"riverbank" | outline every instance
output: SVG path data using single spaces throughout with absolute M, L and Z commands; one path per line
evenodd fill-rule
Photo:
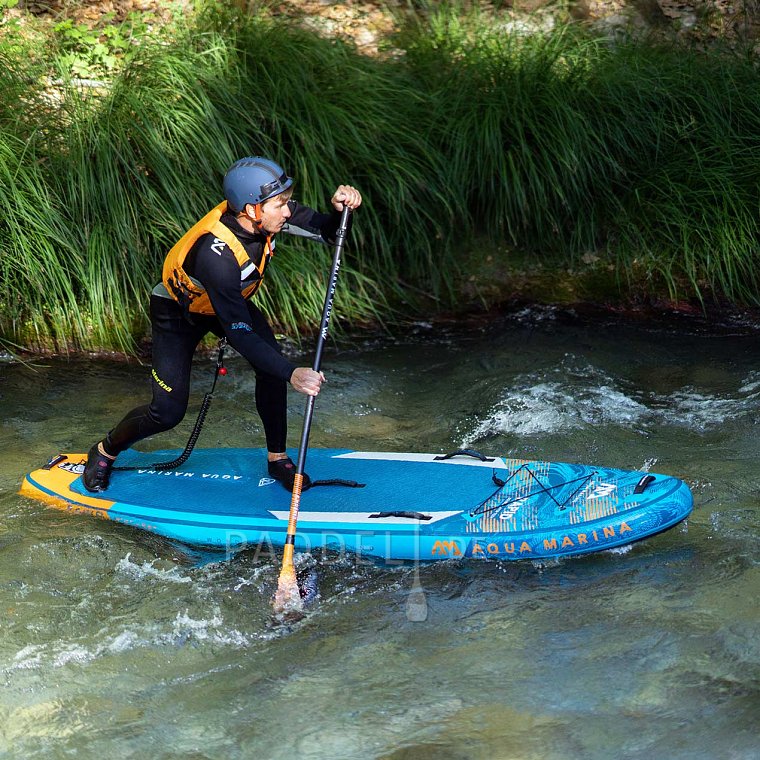
M 494 306 L 474 306 L 468 310 L 440 310 L 405 319 L 394 324 L 360 326 L 344 324 L 329 337 L 329 348 L 339 353 L 370 350 L 383 343 L 421 345 L 443 341 L 449 336 L 467 334 L 476 335 L 486 333 L 496 324 L 516 324 L 543 329 L 554 324 L 557 329 L 582 328 L 603 332 L 625 326 L 646 332 L 707 338 L 760 336 L 760 309 L 739 309 L 735 307 L 682 302 L 621 303 L 577 302 L 549 303 L 515 296 Z M 62 352 L 49 349 L 27 350 L 0 344 L 0 364 L 26 363 L 32 369 L 46 360 L 66 359 L 78 363 L 85 361 L 104 361 L 117 365 L 151 365 L 152 345 L 147 336 L 129 352 L 109 350 L 69 350 Z M 278 336 L 284 354 L 293 360 L 312 357 L 316 339 L 316 330 L 307 326 L 300 334 L 282 334 Z M 218 341 L 211 336 L 196 349 L 196 361 L 216 358 Z M 225 351 L 228 357 L 237 355 L 229 346 Z
M 14 36 L 6 23 L 0 31 L 0 173 L 8 179 L 0 188 L 0 209 L 5 220 L 0 285 L 0 337 L 8 347 L 57 352 L 110 350 L 136 353 L 147 332 L 146 295 L 155 284 L 165 252 L 200 213 L 217 204 L 221 175 L 234 159 L 252 151 L 273 154 L 296 175 L 299 199 L 322 208 L 330 188 L 349 177 L 366 198 L 347 253 L 337 323 L 354 326 L 399 323 L 433 314 L 487 310 L 516 297 L 540 303 L 592 302 L 621 307 L 666 303 L 723 304 L 741 310 L 760 301 L 756 191 L 760 177 L 760 82 L 751 48 L 740 55 L 729 47 L 700 50 L 677 43 L 621 39 L 614 44 L 577 23 L 526 34 L 481 12 L 428 8 L 394 31 L 394 51 L 374 57 L 264 12 L 257 16 L 220 6 L 210 6 L 160 27 L 142 30 L 139 42 L 108 58 L 137 27 L 124 27 L 99 49 L 67 23 L 52 38 L 32 30 Z M 259 301 L 285 334 L 308 331 L 322 305 L 325 262 L 310 247 L 284 240 Z M 77 69 L 89 48 L 88 70 Z M 263 100 L 251 81 L 268 92 Z

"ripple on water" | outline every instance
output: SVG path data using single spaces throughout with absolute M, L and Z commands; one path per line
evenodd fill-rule
M 636 429 L 640 426 L 668 425 L 699 431 L 717 427 L 729 421 L 757 413 L 760 408 L 760 383 L 753 372 L 733 396 L 721 396 L 685 387 L 665 395 L 653 392 L 627 391 L 624 383 L 589 365 L 579 373 L 566 367 L 518 375 L 491 410 L 464 436 L 463 445 L 470 445 L 479 439 L 490 435 L 507 434 L 526 436 L 570 431 L 602 424 Z

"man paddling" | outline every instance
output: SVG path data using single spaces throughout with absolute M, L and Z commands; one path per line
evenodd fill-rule
M 188 403 L 192 357 L 199 342 L 209 331 L 222 338 L 251 363 L 256 375 L 255 403 L 265 431 L 269 475 L 292 491 L 296 468 L 286 453 L 287 421 L 287 383 L 300 393 L 316 397 L 325 376 L 307 367 L 295 367 L 283 356 L 266 318 L 251 300 L 261 283 L 275 249 L 275 235 L 282 231 L 327 243 L 332 242 L 344 205 L 355 210 L 361 203 L 361 194 L 350 185 L 339 185 L 331 199 L 334 212 L 325 215 L 291 200 L 293 181 L 277 163 L 263 157 L 246 157 L 234 163 L 225 174 L 223 185 L 225 201 L 194 225 L 170 251 L 163 265 L 163 280 L 152 292 L 150 302 L 153 354 L 151 403 L 131 410 L 104 438 L 93 445 L 88 454 L 82 482 L 90 492 L 106 491 L 117 455 L 142 439 L 175 427 L 184 417 Z

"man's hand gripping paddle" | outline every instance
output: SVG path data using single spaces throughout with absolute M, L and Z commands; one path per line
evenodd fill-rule
M 277 590 L 274 599 L 274 609 L 276 614 L 302 611 L 303 603 L 297 580 L 293 559 L 296 530 L 311 425 L 315 400 L 315 396 L 308 396 L 291 501 L 288 526 Z M 333 261 L 324 304 L 320 329 L 313 366 L 314 372 L 319 372 L 321 368 L 322 355 L 327 336 L 341 259 L 342 250 L 346 236 L 351 210 L 348 206 L 344 206 L 336 237 Z

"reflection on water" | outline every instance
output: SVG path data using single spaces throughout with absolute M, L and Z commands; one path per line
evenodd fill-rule
M 549 310 L 513 315 L 478 329 L 443 332 L 423 324 L 405 340 L 367 341 L 333 350 L 324 357 L 329 381 L 317 404 L 311 445 L 441 452 L 466 444 L 493 454 L 652 469 L 685 478 L 695 494 L 695 509 L 687 524 L 623 550 L 552 562 L 448 562 L 419 568 L 420 593 L 412 566 L 378 566 L 335 555 L 299 556 L 299 565 L 317 570 L 320 598 L 302 621 L 279 626 L 270 616 L 279 565 L 243 551 L 228 561 L 121 526 L 49 509 L 15 495 L 23 474 L 59 449 L 84 449 L 148 391 L 147 368 L 99 361 L 45 361 L 33 370 L 5 360 L 0 365 L 0 593 L 1 753 L 10 758 L 48 757 L 243 758 L 253 757 L 494 758 L 754 758 L 760 756 L 760 615 L 756 601 L 760 585 L 760 478 L 756 438 L 760 396 L 760 347 L 752 330 L 648 329 L 594 322 Z M 201 447 L 261 445 L 261 429 L 253 410 L 253 374 L 234 358 L 201 436 Z M 141 445 L 146 449 L 184 446 L 191 419 L 178 429 Z M 198 359 L 194 376 L 195 408 L 211 382 L 213 363 Z M 292 442 L 297 440 L 302 403 L 292 398 Z

